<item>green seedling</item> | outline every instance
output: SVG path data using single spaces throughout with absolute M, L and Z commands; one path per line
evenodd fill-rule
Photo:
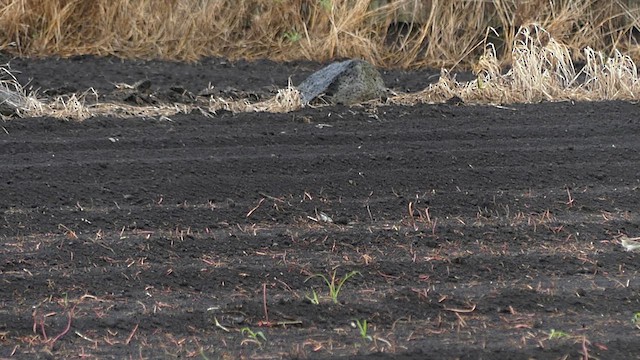
M 368 335 L 368 326 L 367 321 L 366 319 L 361 322 L 360 320 L 356 319 L 355 322 L 358 329 L 361 337 L 363 340 L 367 340 L 371 341 L 372 340 L 371 336 Z
M 246 336 L 249 340 L 258 344 L 258 345 L 262 345 L 262 341 L 267 341 L 266 337 L 262 331 L 257 331 L 255 332 L 248 327 L 245 327 L 241 329 L 241 333 Z
M 327 11 L 330 11 L 332 7 L 332 3 L 331 0 L 319 0 L 320 5 Z
M 302 37 L 300 33 L 294 30 L 290 31 L 288 31 L 284 33 L 284 39 L 292 43 L 296 43 L 300 41 Z
M 632 321 L 634 325 L 638 328 L 640 328 L 640 312 L 635 312 L 632 318 Z
M 209 358 L 205 355 L 204 350 L 201 346 L 200 351 L 200 353 L 201 357 L 205 360 L 209 360 Z
M 342 287 L 346 281 L 357 274 L 361 273 L 357 271 L 352 271 L 347 274 L 342 278 L 336 278 L 337 270 L 334 270 L 333 274 L 332 274 L 330 279 L 326 276 L 322 274 L 315 274 L 307 278 L 305 282 L 312 278 L 319 277 L 323 279 L 327 285 L 329 290 L 329 295 L 334 303 L 338 303 L 338 296 L 340 292 Z M 310 299 L 312 302 L 314 300 Z M 316 299 L 317 301 L 317 294 Z
M 567 337 L 570 335 L 565 332 L 553 329 L 552 328 L 549 334 L 549 340 L 554 339 L 558 339 Z
M 312 295 L 307 295 L 305 296 L 312 304 L 317 305 L 319 304 L 319 299 L 317 294 L 315 290 L 312 290 Z

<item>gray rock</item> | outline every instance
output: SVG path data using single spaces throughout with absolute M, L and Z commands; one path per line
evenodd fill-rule
M 11 90 L 6 86 L 0 85 L 0 114 L 7 116 L 20 116 L 21 112 L 27 109 L 27 99 L 21 94 L 17 92 Z
M 308 104 L 313 100 L 322 95 L 329 101 L 334 104 L 341 104 L 350 105 L 386 96 L 388 91 L 377 69 L 367 62 L 362 60 L 349 60 L 333 63 L 312 74 L 300 84 L 297 88 L 301 92 L 303 104 Z

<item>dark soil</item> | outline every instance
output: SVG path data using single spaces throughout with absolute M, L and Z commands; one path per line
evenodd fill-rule
M 26 359 L 292 358 L 509 359 L 637 359 L 640 349 L 634 315 L 640 311 L 638 254 L 626 252 L 615 239 L 616 234 L 640 235 L 640 121 L 637 104 L 611 103 L 552 103 L 501 107 L 440 105 L 405 107 L 327 107 L 282 114 L 221 112 L 211 119 L 197 114 L 173 116 L 170 120 L 95 118 L 79 123 L 43 118 L 6 120 L 0 129 L 0 357 Z M 273 87 L 284 87 L 290 75 L 296 84 L 320 64 L 233 63 L 213 59 L 195 65 L 158 62 L 124 62 L 114 59 L 79 58 L 70 60 L 11 60 L 21 82 L 45 90 L 112 92 L 114 83 L 149 79 L 156 88 L 181 87 L 195 93 L 209 85 L 265 94 Z M 421 90 L 437 72 L 411 73 L 389 71 L 384 74 L 387 84 L 401 90 Z M 351 272 L 333 303 L 321 276 L 342 278 Z M 355 320 L 368 323 L 367 339 L 360 336 Z M 253 340 L 246 329 L 265 335 Z M 310 301 L 315 290 L 320 304 Z

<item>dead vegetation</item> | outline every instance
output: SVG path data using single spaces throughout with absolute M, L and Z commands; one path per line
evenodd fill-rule
M 364 0 L 272 1 L 246 0 L 238 2 L 205 0 L 195 1 L 66 1 L 44 2 L 32 0 L 14 0 L 5 4 L 0 10 L 0 22 L 4 31 L 0 36 L 0 49 L 23 56 L 70 56 L 82 54 L 113 55 L 128 58 L 161 58 L 193 61 L 205 56 L 221 56 L 229 58 L 270 58 L 278 60 L 308 59 L 322 61 L 344 57 L 363 58 L 377 65 L 409 68 L 427 66 L 443 68 L 440 80 L 422 91 L 390 97 L 385 103 L 408 105 L 443 102 L 456 97 L 469 104 L 503 104 L 551 101 L 636 100 L 640 91 L 640 82 L 635 61 L 640 55 L 636 34 L 638 2 L 617 0 L 604 2 L 591 0 L 569 1 L 516 0 L 472 1 Z M 140 106 L 85 101 L 91 92 L 45 100 L 25 92 L 11 77 L 4 85 L 23 95 L 18 116 L 47 116 L 79 120 L 101 115 L 124 117 L 167 117 L 196 110 L 206 115 L 222 110 L 237 112 L 255 111 L 286 112 L 301 109 L 300 93 L 290 85 L 271 99 L 257 103 L 242 99 L 209 98 L 207 103 Z M 452 74 L 454 69 L 473 69 L 476 80 L 459 83 Z M 586 64 L 578 69 L 574 63 Z
M 520 29 L 516 35 L 513 46 L 511 68 L 505 72 L 496 51 L 495 43 L 487 43 L 484 54 L 474 66 L 475 80 L 467 82 L 458 82 L 447 70 L 442 70 L 441 77 L 437 83 L 418 93 L 400 95 L 391 99 L 391 103 L 410 105 L 418 103 L 440 102 L 456 97 L 467 103 L 486 103 L 501 104 L 572 100 L 579 101 L 612 100 L 636 100 L 640 91 L 640 80 L 635 62 L 629 55 L 625 55 L 616 49 L 611 57 L 589 47 L 582 50 L 585 65 L 577 70 L 572 59 L 576 57 L 568 46 L 558 41 L 546 30 L 538 24 L 531 24 Z
M 504 72 L 494 43 L 485 44 L 485 52 L 473 68 L 477 79 L 467 82 L 458 82 L 451 73 L 443 69 L 439 81 L 420 92 L 399 94 L 386 100 L 386 104 L 414 105 L 420 103 L 437 103 L 456 97 L 468 104 L 504 104 L 552 101 L 636 100 L 640 91 L 640 77 L 635 63 L 631 57 L 616 50 L 611 58 L 590 48 L 583 49 L 586 64 L 577 70 L 572 59 L 573 55 L 568 47 L 558 41 L 547 31 L 538 24 L 531 24 L 520 29 L 515 38 L 512 53 L 513 62 L 508 71 Z M 35 95 L 27 95 L 19 84 L 12 78 L 4 83 L 24 95 L 25 105 L 19 115 L 42 116 L 81 120 L 92 116 L 105 115 L 121 117 L 169 117 L 176 114 L 198 110 L 205 115 L 213 114 L 221 110 L 236 112 L 288 112 L 303 108 L 300 92 L 291 83 L 287 88 L 279 90 L 274 98 L 255 103 L 244 99 L 236 100 L 210 97 L 206 103 L 186 104 L 168 104 L 148 106 L 137 106 L 113 103 L 94 103 L 86 105 L 86 97 L 97 96 L 94 92 L 88 91 L 83 94 L 56 98 L 46 101 L 37 100 Z M 374 106 L 385 104 L 372 102 Z
M 94 1 L 62 0 L 54 1 L 8 0 L 0 8 L 0 49 L 24 56 L 70 56 L 82 54 L 113 55 L 125 58 L 155 58 L 194 61 L 206 56 L 220 56 L 230 58 L 269 58 L 277 60 L 305 59 L 323 61 L 338 58 L 362 58 L 382 67 L 450 67 L 459 65 L 470 68 L 484 52 L 483 46 L 489 27 L 497 32 L 489 32 L 489 42 L 495 43 L 497 60 L 502 64 L 510 63 L 513 48 L 520 26 L 533 22 L 538 23 L 570 50 L 574 60 L 585 61 L 588 55 L 581 51 L 587 47 L 599 49 L 610 55 L 617 49 L 637 60 L 640 54 L 634 32 L 638 24 L 638 2 L 630 0 L 603 1 L 599 0 L 556 1 L 536 0 L 330 0 L 303 1 L 227 0 L 142 0 L 133 2 L 126 0 L 98 0 Z

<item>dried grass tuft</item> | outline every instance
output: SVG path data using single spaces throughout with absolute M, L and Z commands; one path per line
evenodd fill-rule
M 584 50 L 586 65 L 577 72 L 574 66 L 572 53 L 566 45 L 560 43 L 538 24 L 531 24 L 521 28 L 516 35 L 512 49 L 512 66 L 508 71 L 503 73 L 494 45 L 489 43 L 484 54 L 474 68 L 476 79 L 469 82 L 459 83 L 444 69 L 439 81 L 420 92 L 412 94 L 402 94 L 391 99 L 391 103 L 410 105 L 420 103 L 443 102 L 453 97 L 457 97 L 470 104 L 487 103 L 501 104 L 510 103 L 530 103 L 544 101 L 554 101 L 573 100 L 582 101 L 605 100 L 636 100 L 640 89 L 639 78 L 636 65 L 630 56 L 615 51 L 613 56 L 609 57 L 590 48 Z
M 73 94 L 70 96 L 57 96 L 50 101 L 41 103 L 34 111 L 28 113 L 31 116 L 46 116 L 61 119 L 84 120 L 93 116 L 93 114 L 85 104 L 84 97 Z
M 35 93 L 31 94 L 27 94 L 27 92 L 21 84 L 17 80 L 13 74 L 8 64 L 0 67 L 0 111 L 4 119 L 7 116 L 12 115 L 20 117 L 27 116 L 37 109 L 43 105 L 37 98 Z
M 247 110 L 251 110 L 261 112 L 283 113 L 301 109 L 303 106 L 302 96 L 298 89 L 294 87 L 290 82 L 287 88 L 278 90 L 277 95 L 269 100 L 247 106 Z
M 586 64 L 581 72 L 585 75 L 585 80 L 581 88 L 585 93 L 585 100 L 637 100 L 640 89 L 640 81 L 636 64 L 631 57 L 616 50 L 612 57 L 606 57 L 601 52 L 597 52 L 590 48 L 586 48 L 584 52 L 586 60 Z
M 105 116 L 124 118 L 157 118 L 170 119 L 172 115 L 192 113 L 196 111 L 208 117 L 221 110 L 229 111 L 234 113 L 245 112 L 267 112 L 278 113 L 294 111 L 303 107 L 300 92 L 290 84 L 287 88 L 279 90 L 273 98 L 257 103 L 251 103 L 244 99 L 236 100 L 217 98 L 211 98 L 206 106 L 202 103 L 192 104 L 161 104 L 150 106 L 129 105 L 124 103 L 98 102 L 98 94 L 92 89 L 78 95 L 74 94 L 67 96 L 58 96 L 48 100 L 38 100 L 35 94 L 25 95 L 21 86 L 15 81 L 6 81 L 7 86 L 11 84 L 11 93 L 23 99 L 24 105 L 17 115 L 25 117 L 50 117 L 68 120 L 81 121 L 92 117 Z M 0 71 L 5 71 L 10 74 L 8 70 L 0 67 Z M 5 86 L 4 82 L 0 81 L 0 86 Z

